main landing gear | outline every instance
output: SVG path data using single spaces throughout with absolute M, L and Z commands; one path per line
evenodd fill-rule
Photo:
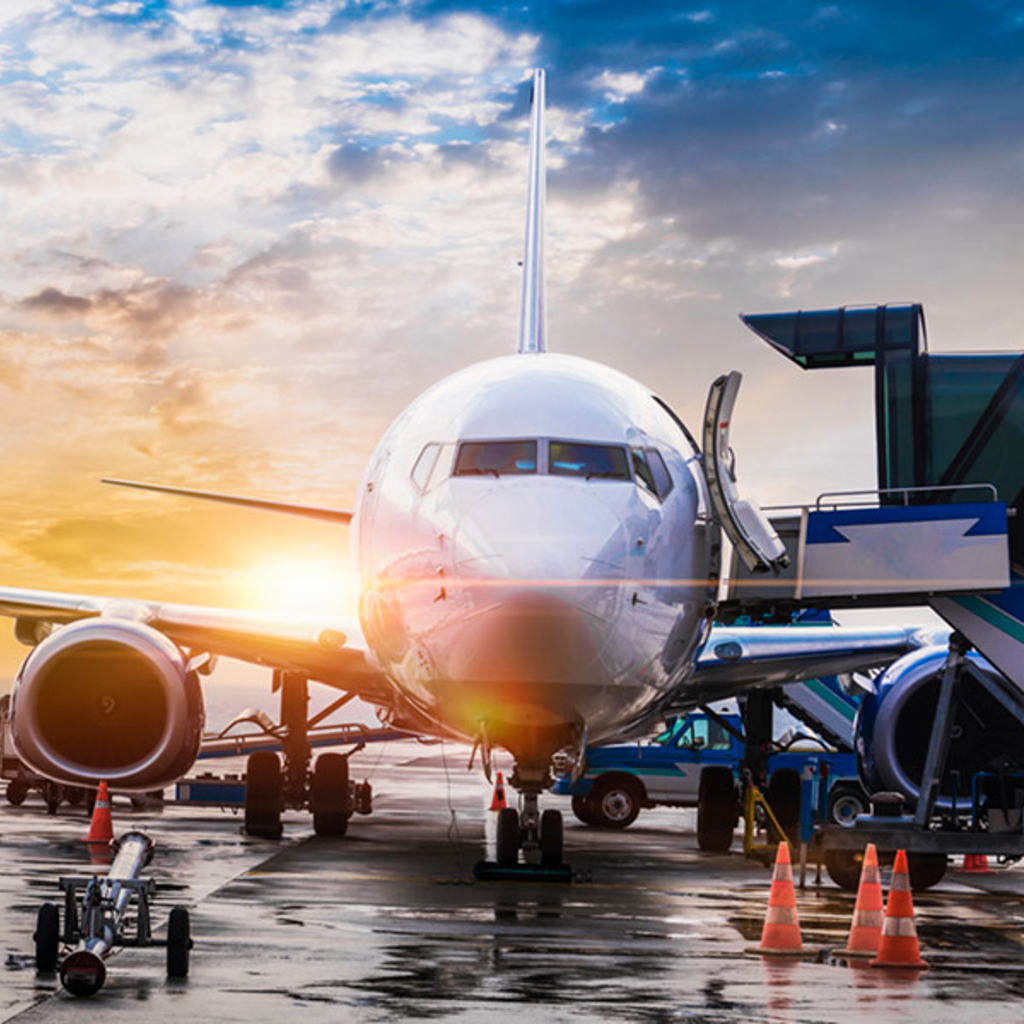
M 563 861 L 564 833 L 562 813 L 550 808 L 540 813 L 539 800 L 541 791 L 548 788 L 551 782 L 546 766 L 539 770 L 525 769 L 517 765 L 509 783 L 521 792 L 522 811 L 508 806 L 497 813 L 496 862 L 479 862 L 475 868 L 476 877 L 483 880 L 514 879 L 567 882 L 571 880 L 571 868 Z
M 310 809 L 316 835 L 335 838 L 344 836 L 352 813 L 369 814 L 372 810 L 372 790 L 369 782 L 353 783 L 350 779 L 349 758 L 364 747 L 361 743 L 345 753 L 322 753 L 313 762 L 309 736 L 310 729 L 352 698 L 345 694 L 312 719 L 307 720 L 308 680 L 300 675 L 275 671 L 273 689 L 281 694 L 281 722 L 276 726 L 265 727 L 269 735 L 282 746 L 283 757 L 272 751 L 256 751 L 248 757 L 245 798 L 245 832 L 259 838 L 278 839 L 282 833 L 281 814 L 285 808 Z

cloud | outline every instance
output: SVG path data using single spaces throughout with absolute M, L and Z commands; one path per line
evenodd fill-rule
M 23 309 L 61 317 L 70 316 L 78 316 L 88 311 L 92 305 L 91 300 L 85 297 L 66 294 L 56 287 L 47 287 L 34 295 L 22 300 L 20 304 Z

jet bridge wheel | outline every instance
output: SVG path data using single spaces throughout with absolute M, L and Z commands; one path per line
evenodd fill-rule
M 496 846 L 496 860 L 498 865 L 502 867 L 511 867 L 517 865 L 520 843 L 519 817 L 517 809 L 505 807 L 498 812 Z
M 559 867 L 563 861 L 563 844 L 564 832 L 563 819 L 560 811 L 553 809 L 547 809 L 542 813 L 540 821 L 540 834 L 541 862 L 544 867 Z
M 38 911 L 36 929 L 34 934 L 35 948 L 35 961 L 37 970 L 41 972 L 54 972 L 57 966 L 59 951 L 59 911 L 56 905 L 48 902 L 43 904 Z
M 171 910 L 168 922 L 166 954 L 166 973 L 169 978 L 184 978 L 188 976 L 190 951 L 192 947 L 190 932 L 190 916 L 187 907 L 175 906 Z
M 279 757 L 273 752 L 261 751 L 252 754 L 248 757 L 245 796 L 245 832 L 252 836 L 273 839 L 280 838 L 282 831 L 281 820 L 282 800 L 282 779 Z
M 341 754 L 325 753 L 318 757 L 313 771 L 310 798 L 314 830 L 317 836 L 340 838 L 345 835 L 351 812 L 349 794 L 349 772 L 348 759 Z
M 736 788 L 731 769 L 717 766 L 705 767 L 701 774 L 698 793 L 697 830 L 698 848 L 706 852 L 727 852 L 731 845 L 739 810 Z

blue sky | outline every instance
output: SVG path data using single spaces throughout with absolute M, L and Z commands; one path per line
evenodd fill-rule
M 513 3 L 200 3 L 193 0 L 8 0 L 0 10 L 0 200 L 5 228 L 0 264 L 0 373 L 6 582 L 167 593 L 188 599 L 237 600 L 235 581 L 273 543 L 297 560 L 344 561 L 336 536 L 283 525 L 235 526 L 237 519 L 105 490 L 95 480 L 107 474 L 346 505 L 377 437 L 404 405 L 443 374 L 514 347 L 524 194 L 529 69 L 547 68 L 549 109 L 548 332 L 552 348 L 602 360 L 654 384 L 694 424 L 713 376 L 736 367 L 746 374 L 734 428 L 742 483 L 766 504 L 874 483 L 870 374 L 844 371 L 802 375 L 741 328 L 736 313 L 911 299 L 925 302 L 934 348 L 1017 347 L 1021 240 L 1024 5 L 1005 3 Z

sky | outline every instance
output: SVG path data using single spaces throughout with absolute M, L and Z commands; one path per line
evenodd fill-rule
M 732 430 L 742 491 L 763 504 L 805 502 L 823 491 L 875 486 L 871 371 L 799 371 L 744 329 L 736 314 L 907 300 L 924 302 L 933 351 L 1019 348 L 1016 301 L 1022 264 L 1024 2 L 873 3 L 429 2 L 197 2 L 193 0 L 6 0 L 0 7 L 0 518 L 3 584 L 251 607 L 352 609 L 345 528 L 104 488 L 105 475 L 350 508 L 360 472 L 384 428 L 422 389 L 468 363 L 514 351 L 525 194 L 530 68 L 547 69 L 549 148 L 547 278 L 549 348 L 606 362 L 655 387 L 696 430 L 710 381 L 732 368 L 745 374 Z M 17 648 L 0 641 L 0 680 L 17 666 Z

